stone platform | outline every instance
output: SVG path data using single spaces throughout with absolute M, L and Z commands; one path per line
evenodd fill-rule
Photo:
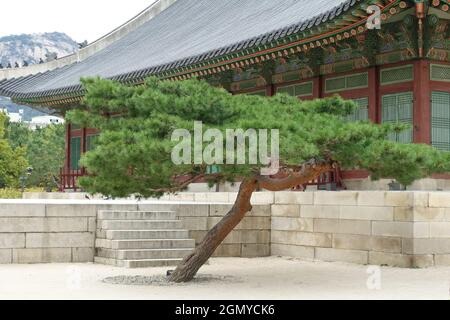
M 343 192 L 284 192 L 274 193 L 266 192 L 256 193 L 252 199 L 254 208 L 216 251 L 215 257 L 262 257 L 271 255 L 293 257 L 308 260 L 333 261 L 405 267 L 425 267 L 437 265 L 450 265 L 450 192 L 424 192 L 347 191 Z M 99 215 L 101 210 L 132 211 L 172 211 L 180 219 L 176 227 L 187 231 L 181 238 L 194 239 L 197 244 L 206 233 L 230 209 L 237 193 L 182 193 L 157 200 L 138 201 L 132 200 L 75 200 L 71 199 L 49 200 L 0 200 L 0 263 L 85 262 L 93 262 L 97 243 L 107 247 L 126 250 L 127 244 L 113 241 L 126 239 L 106 239 L 97 231 L 100 223 L 107 228 L 155 228 L 147 224 L 137 226 L 135 222 L 122 221 L 120 226 L 114 221 L 105 222 Z M 187 249 L 178 240 L 179 249 Z M 159 245 L 169 246 L 167 242 Z

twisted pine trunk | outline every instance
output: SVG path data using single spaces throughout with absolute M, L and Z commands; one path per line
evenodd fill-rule
M 200 244 L 196 247 L 192 253 L 185 257 L 178 267 L 169 277 L 169 281 L 178 283 L 191 281 L 203 265 L 213 254 L 217 248 L 234 228 L 240 223 L 247 213 L 252 210 L 251 201 L 252 194 L 260 187 L 270 191 L 280 191 L 288 189 L 315 179 L 323 173 L 331 169 L 331 165 L 322 165 L 308 164 L 303 166 L 301 171 L 295 174 L 291 174 L 288 178 L 280 179 L 275 179 L 260 176 L 243 180 L 237 198 L 233 207 L 224 217 L 220 222 L 209 231 Z

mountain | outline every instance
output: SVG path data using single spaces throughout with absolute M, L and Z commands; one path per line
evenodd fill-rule
M 51 60 L 57 57 L 59 58 L 76 52 L 79 48 L 79 44 L 64 33 L 54 32 L 52 33 L 45 33 L 29 34 L 15 35 L 0 37 L 0 63 L 5 69 L 9 64 L 13 67 L 17 64 L 22 67 L 25 62 L 30 65 L 44 61 Z

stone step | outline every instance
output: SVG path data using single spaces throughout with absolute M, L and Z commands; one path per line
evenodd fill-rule
M 108 258 L 98 257 L 94 257 L 94 262 L 96 263 L 115 266 L 119 267 L 132 268 L 141 268 L 158 267 L 173 266 L 177 266 L 183 259 L 156 259 L 134 260 L 120 260 Z
M 193 249 L 195 246 L 195 239 L 150 239 L 128 240 L 118 240 L 96 239 L 96 248 L 115 249 L 157 249 L 184 248 L 188 248 Z
M 98 211 L 98 220 L 177 220 L 177 215 L 175 212 L 167 211 L 125 211 L 103 210 Z
M 142 239 L 185 239 L 189 238 L 189 232 L 186 230 L 106 230 L 106 239 L 111 240 L 126 240 L 135 239 L 133 240 Z
M 121 260 L 132 260 L 155 259 L 166 259 L 183 258 L 187 255 L 192 252 L 192 249 L 145 249 L 123 250 L 97 249 L 97 256 L 107 258 Z
M 97 225 L 100 225 L 101 229 L 112 230 L 159 230 L 163 229 L 164 230 L 168 229 L 172 230 L 177 229 L 182 229 L 183 226 L 182 221 L 176 220 L 103 220 Z

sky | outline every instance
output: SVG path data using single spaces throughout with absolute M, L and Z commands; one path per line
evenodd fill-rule
M 152 4 L 156 0 L 1 0 L 0 11 L 1 16 L 0 21 L 0 37 L 15 34 L 53 32 L 64 32 L 75 40 L 81 42 L 85 40 L 91 42 L 106 34 L 133 17 Z

